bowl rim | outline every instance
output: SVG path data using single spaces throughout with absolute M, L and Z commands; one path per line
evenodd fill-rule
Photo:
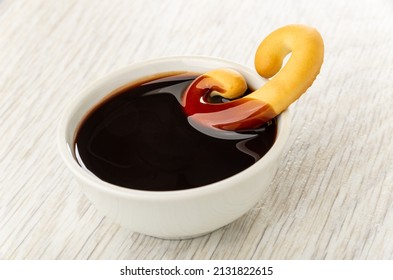
M 275 141 L 273 145 L 270 149 L 263 157 L 246 169 L 232 176 L 216 182 L 195 188 L 179 190 L 161 191 L 153 191 L 133 189 L 118 186 L 104 181 L 85 170 L 78 164 L 73 155 L 72 150 L 67 141 L 67 133 L 70 122 L 76 110 L 84 100 L 86 100 L 91 92 L 101 84 L 105 83 L 125 73 L 159 63 L 196 60 L 223 63 L 247 73 L 256 77 L 259 76 L 249 68 L 241 64 L 225 59 L 207 56 L 193 56 L 170 56 L 151 59 L 128 65 L 92 82 L 79 93 L 66 107 L 61 117 L 57 131 L 57 143 L 59 154 L 72 173 L 85 184 L 107 194 L 115 195 L 123 197 L 130 197 L 140 200 L 170 200 L 208 195 L 214 193 L 223 191 L 229 187 L 238 184 L 258 172 L 272 162 L 280 155 L 286 144 L 290 130 L 290 115 L 288 109 L 281 113 L 278 117 L 277 133 Z M 261 76 L 260 80 L 265 80 Z

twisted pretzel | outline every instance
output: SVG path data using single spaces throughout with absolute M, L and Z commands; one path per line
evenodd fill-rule
M 224 103 L 214 104 L 207 101 L 209 95 L 219 95 L 225 98 L 232 99 L 240 97 L 244 94 L 248 86 L 242 75 L 234 70 L 223 68 L 210 71 L 196 78 L 186 91 L 183 99 L 185 112 L 188 116 L 205 125 L 224 130 L 236 130 L 256 128 L 278 115 L 303 94 L 312 84 L 319 73 L 323 62 L 324 48 L 322 37 L 315 29 L 301 25 L 288 25 L 276 30 L 263 40 L 256 51 L 255 60 L 255 68 L 260 75 L 266 78 L 272 78 L 259 89 L 241 98 Z M 285 66 L 281 69 L 284 58 L 290 52 L 291 56 Z

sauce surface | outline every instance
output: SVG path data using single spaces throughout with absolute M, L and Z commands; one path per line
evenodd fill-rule
M 123 187 L 142 190 L 159 191 L 167 191 L 194 188 L 216 182 L 234 175 L 250 166 L 262 157 L 273 145 L 276 135 L 276 120 L 274 119 L 260 128 L 244 131 L 221 131 L 207 127 L 200 129 L 195 127 L 185 113 L 181 102 L 183 93 L 197 76 L 188 73 L 159 78 L 123 88 L 117 93 L 112 95 L 94 108 L 82 122 L 75 138 L 75 156 L 81 166 L 101 179 L 110 183 Z

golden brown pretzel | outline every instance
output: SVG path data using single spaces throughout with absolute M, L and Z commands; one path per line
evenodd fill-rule
M 208 126 L 226 130 L 233 130 L 255 128 L 278 115 L 303 94 L 312 84 L 319 73 L 323 61 L 324 47 L 322 37 L 316 29 L 302 25 L 288 25 L 276 30 L 264 39 L 257 49 L 255 57 L 255 68 L 260 75 L 266 78 L 272 78 L 260 88 L 244 97 L 226 103 L 212 104 L 206 101 L 206 96 L 212 94 L 218 94 L 226 98 L 233 99 L 242 96 L 247 88 L 246 82 L 239 72 L 229 69 L 218 69 L 210 71 L 198 77 L 189 87 L 184 96 L 184 107 L 187 115 Z M 291 52 L 291 56 L 285 66 L 281 69 L 284 59 Z

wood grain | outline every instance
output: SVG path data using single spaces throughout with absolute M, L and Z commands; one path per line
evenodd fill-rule
M 0 230 L 0 259 L 393 259 L 393 136 L 393 35 L 392 2 L 388 0 L 315 1 L 197 0 L 186 1 L 122 0 L 51 1 L 3 0 L 0 4 Z M 58 120 L 68 101 L 90 82 L 125 65 L 151 58 L 185 54 L 217 56 L 252 66 L 253 54 L 261 39 L 278 26 L 295 22 L 313 25 L 323 34 L 326 46 L 325 62 L 320 76 L 307 94 L 291 107 L 293 124 L 289 141 L 278 170 L 269 190 L 258 204 L 239 220 L 212 233 L 196 239 L 171 241 L 144 236 L 118 226 L 97 213 L 78 187 L 75 180 L 57 155 L 56 132 Z

